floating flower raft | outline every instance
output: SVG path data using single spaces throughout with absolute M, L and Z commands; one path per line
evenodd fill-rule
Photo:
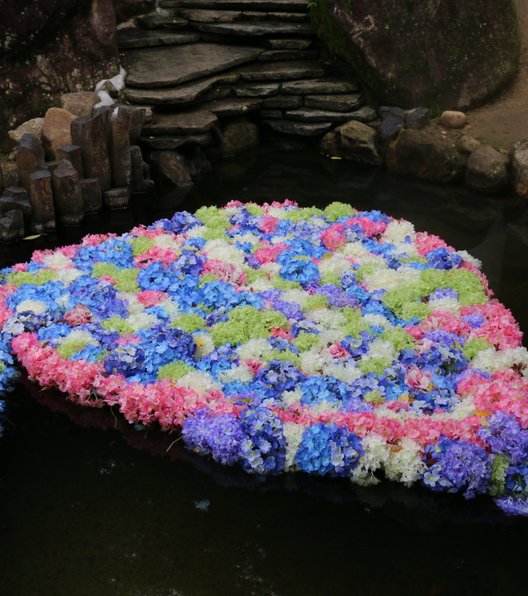
M 130 423 L 157 424 L 166 431 L 180 430 L 187 447 L 226 465 L 241 464 L 246 471 L 258 474 L 275 474 L 291 471 L 346 477 L 360 484 L 376 483 L 381 476 L 410 485 L 418 481 L 435 491 L 460 492 L 468 499 L 488 492 L 507 512 L 528 513 L 528 352 L 521 344 L 522 335 L 510 312 L 493 298 L 476 259 L 448 246 L 439 237 L 415 231 L 409 222 L 388 217 L 377 211 L 357 212 L 346 204 L 332 203 L 326 209 L 300 208 L 291 201 L 261 205 L 232 202 L 222 209 L 203 207 L 194 215 L 184 212 L 123 235 L 87 236 L 81 244 L 35 253 L 31 262 L 0 271 L 0 388 L 5 388 L 13 374 L 12 353 L 42 387 L 56 387 L 83 406 L 116 406 Z

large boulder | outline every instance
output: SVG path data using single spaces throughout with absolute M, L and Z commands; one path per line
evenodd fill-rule
M 466 167 L 465 182 L 467 187 L 473 190 L 486 193 L 495 193 L 505 191 L 509 185 L 509 173 L 508 169 L 509 161 L 508 157 L 498 151 L 489 145 L 481 145 L 470 154 Z
M 522 197 L 528 199 L 528 138 L 525 138 L 517 143 L 513 148 L 511 161 L 513 182 L 515 192 Z
M 435 126 L 431 126 L 421 130 L 409 129 L 402 130 L 397 138 L 389 144 L 386 157 L 386 163 L 389 170 L 410 175 L 437 182 L 450 182 L 462 177 L 464 170 L 466 159 L 457 149 L 455 139 Z
M 513 0 L 430 0 L 426 2 L 415 0 L 314 0 L 311 12 L 319 34 L 335 52 L 342 56 L 353 65 L 364 82 L 381 101 L 409 107 L 424 105 L 433 108 L 465 108 L 489 97 L 511 80 L 517 70 L 520 48 L 517 17 Z
M 2 0 L 0 39 L 0 149 L 8 149 L 6 131 L 33 117 L 42 115 L 50 106 L 59 104 L 59 96 L 65 92 L 92 88 L 98 80 L 114 75 L 118 68 L 115 16 L 112 0 L 31 0 L 24 2 L 23 11 L 19 0 Z
M 381 165 L 383 161 L 379 151 L 377 134 L 374 129 L 362 123 L 355 121 L 350 121 L 326 134 L 321 141 L 320 148 L 322 153 L 329 156 L 370 165 Z

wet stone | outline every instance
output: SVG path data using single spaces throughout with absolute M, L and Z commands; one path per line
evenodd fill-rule
M 331 122 L 323 122 L 311 123 L 289 120 L 277 120 L 271 119 L 269 120 L 264 120 L 264 123 L 277 132 L 285 134 L 305 136 L 314 136 L 321 135 L 328 131 L 333 125 Z
M 4 213 L 11 210 L 17 210 L 22 212 L 26 221 L 29 221 L 32 211 L 31 204 L 29 200 L 29 197 L 25 189 L 20 187 L 7 187 L 0 198 L 0 213 Z
M 249 81 L 279 81 L 293 79 L 303 79 L 312 77 L 316 78 L 321 76 L 325 73 L 323 68 L 318 62 L 290 61 L 281 61 L 277 62 L 254 64 L 243 67 L 237 70 L 242 79 Z
M 196 28 L 200 31 L 208 33 L 233 36 L 248 37 L 260 37 L 272 35 L 311 36 L 315 34 L 313 28 L 310 24 L 304 23 L 273 21 L 238 21 L 240 22 L 224 23 L 220 22 L 212 23 L 200 23 L 196 24 Z
M 216 73 L 224 71 L 249 61 L 256 59 L 262 50 L 258 48 L 234 47 L 211 43 L 196 43 L 167 48 L 152 48 L 127 52 L 124 58 L 124 66 L 128 73 L 127 80 L 127 85 L 143 88 L 164 87 L 174 86 L 184 82 L 200 79 Z
M 265 50 L 258 58 L 258 60 L 263 62 L 270 61 L 293 60 L 314 60 L 318 58 L 319 54 L 319 50 Z
M 85 214 L 92 214 L 100 212 L 103 206 L 103 198 L 101 189 L 98 178 L 91 178 L 89 179 L 84 179 L 80 180 L 80 186 L 83 202 L 83 206 Z
M 123 209 L 127 207 L 129 202 L 130 194 L 129 190 L 126 186 L 122 188 L 115 188 L 108 190 L 103 193 L 104 200 L 104 204 L 110 209 Z
M 166 16 L 161 14 L 151 13 L 152 14 L 141 15 L 135 18 L 136 24 L 145 29 L 165 29 L 167 30 L 180 29 L 187 26 L 188 22 L 186 19 L 178 16 Z
M 212 145 L 214 141 L 213 137 L 209 132 L 204 134 L 197 135 L 177 136 L 165 137 L 161 136 L 157 137 L 142 137 L 141 141 L 153 149 L 164 150 L 176 149 L 188 145 L 196 145 L 206 147 Z
M 194 111 L 184 112 L 173 114 L 160 114 L 156 115 L 152 122 L 144 126 L 143 131 L 143 135 L 148 136 L 156 136 L 198 134 L 205 133 L 218 122 L 216 115 L 209 111 L 205 110 L 196 110 Z
M 137 28 L 119 29 L 117 35 L 119 49 L 125 49 L 146 48 L 150 47 L 167 46 L 182 44 L 187 44 L 197 42 L 200 38 L 199 33 L 161 31 L 153 31 Z
M 313 108 L 300 108 L 295 110 L 290 110 L 285 113 L 286 117 L 293 120 L 299 120 L 305 122 L 347 122 L 353 120 L 364 121 L 366 116 L 369 116 L 369 112 L 360 110 L 352 112 L 337 112 L 326 110 L 320 110 Z
M 82 154 L 81 149 L 78 145 L 69 144 L 67 145 L 63 145 L 58 148 L 56 153 L 57 155 L 57 160 L 66 160 L 70 162 L 76 170 L 79 176 L 82 177 L 83 175 Z
M 161 0 L 159 4 L 160 8 L 178 8 L 183 7 L 221 9 L 250 10 L 274 10 L 283 12 L 287 11 L 296 12 L 308 10 L 308 0 Z
M 290 50 L 305 50 L 309 48 L 313 43 L 313 39 L 265 39 L 265 45 L 273 49 Z
M 30 176 L 35 171 L 44 167 L 44 150 L 40 138 L 33 134 L 25 133 L 22 137 L 17 148 L 16 155 L 17 172 L 22 185 L 27 191 L 29 188 Z
M 10 210 L 0 215 L 0 242 L 11 242 L 23 238 L 25 234 L 24 219 L 22 212 L 17 210 Z
M 55 214 L 53 197 L 51 173 L 47 170 L 37 170 L 30 175 L 29 188 L 29 194 L 32 210 L 31 228 L 33 232 L 40 233 L 45 230 L 55 230 Z
M 154 168 L 161 179 L 165 181 L 173 184 L 179 188 L 189 188 L 193 186 L 192 180 L 187 162 L 181 154 L 175 151 L 153 151 L 151 154 L 151 160 Z
M 71 225 L 79 225 L 82 221 L 84 217 L 84 209 L 83 198 L 79 181 L 79 174 L 69 161 L 63 160 L 53 173 L 52 177 L 52 181 L 56 213 L 57 217 L 61 224 L 68 226 Z
M 268 109 L 292 109 L 297 108 L 301 106 L 303 102 L 303 98 L 300 96 L 289 96 L 277 95 L 279 96 L 268 98 L 263 101 L 263 108 Z
M 344 94 L 356 92 L 358 88 L 357 84 L 337 79 L 325 79 L 318 78 L 309 80 L 287 81 L 283 82 L 281 88 L 281 92 L 285 94 L 315 95 L 332 94 Z
M 326 95 L 307 95 L 304 102 L 307 107 L 315 108 L 340 112 L 348 112 L 356 110 L 363 105 L 364 101 L 363 97 L 359 94 L 345 94 L 339 95 L 330 94 Z
M 232 98 L 234 99 L 226 99 L 213 101 L 203 105 L 203 107 L 216 115 L 216 116 L 221 117 L 235 116 L 242 115 L 260 108 L 263 101 L 257 98 L 241 99 Z
M 234 94 L 238 97 L 258 97 L 265 98 L 276 95 L 279 89 L 279 83 L 273 83 L 263 84 L 256 83 L 252 84 L 242 84 L 232 87 Z

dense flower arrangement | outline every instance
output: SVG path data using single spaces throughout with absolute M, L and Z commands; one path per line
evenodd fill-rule
M 10 351 L 42 387 L 58 387 L 83 406 L 117 406 L 129 422 L 157 423 L 165 430 L 180 429 L 186 446 L 223 464 L 239 464 L 250 473 L 269 474 L 296 471 L 349 478 L 360 484 L 377 483 L 381 475 L 408 485 L 419 481 L 435 491 L 459 492 L 468 498 L 485 493 L 495 496 L 507 512 L 528 513 L 528 352 L 521 344 L 521 333 L 510 312 L 494 299 L 474 257 L 446 245 L 439 237 L 415 231 L 411 223 L 374 212 L 357 212 L 346 204 L 332 203 L 322 211 L 286 202 L 261 205 L 232 202 L 222 209 L 203 207 L 194 215 L 184 212 L 123 235 L 87 236 L 81 244 L 35 253 L 31 262 L 0 271 L 0 361 L 0 388 L 8 382 L 13 370 Z

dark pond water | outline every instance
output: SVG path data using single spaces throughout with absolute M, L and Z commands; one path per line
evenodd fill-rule
M 526 594 L 526 546 L 528 542 L 528 521 L 506 519 L 486 500 L 471 503 L 389 485 L 359 490 L 344 482 L 313 481 L 304 477 L 260 481 L 193 457 L 160 433 L 135 430 L 108 411 L 91 411 L 64 404 L 60 396 L 23 383 L 9 399 L 7 431 L 0 443 L 0 594 L 5 596 L 90 595 L 170 596 L 293 595 L 313 596 L 509 595 Z M 189 196 L 167 192 L 157 199 L 136 201 L 130 210 L 93 218 L 80 229 L 64 230 L 58 235 L 0 248 L 0 267 L 29 258 L 33 249 L 73 242 L 91 231 L 125 231 L 137 223 L 148 223 L 182 208 L 193 210 L 205 203 L 218 204 L 232 198 L 257 201 L 292 198 L 304 205 L 323 205 L 336 199 L 411 220 L 419 230 L 428 230 L 480 258 L 497 296 L 511 309 L 526 333 L 528 326 L 528 205 L 510 197 L 488 199 L 451 187 L 440 187 L 391 176 L 383 172 L 358 170 L 343 162 L 324 160 L 313 151 L 294 146 L 289 149 L 271 146 L 246 160 L 225 163 Z

